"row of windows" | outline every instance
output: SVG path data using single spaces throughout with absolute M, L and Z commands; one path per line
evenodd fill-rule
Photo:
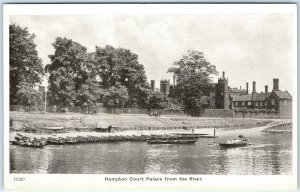
M 247 101 L 235 101 L 234 104 L 234 106 L 249 106 L 253 105 L 251 103 L 251 101 L 245 102 Z M 267 101 L 255 101 L 257 102 L 253 102 L 254 106 L 267 106 Z M 271 101 L 271 105 L 275 105 L 275 99 L 272 99 Z

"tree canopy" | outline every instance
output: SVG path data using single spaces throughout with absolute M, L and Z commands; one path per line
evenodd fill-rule
M 50 104 L 55 104 L 61 107 L 76 106 L 94 106 L 98 101 L 109 107 L 140 106 L 146 105 L 146 99 L 148 94 L 149 86 L 147 82 L 143 65 L 139 64 L 138 60 L 138 56 L 127 49 L 119 48 L 115 48 L 111 46 L 107 46 L 103 48 L 96 46 L 96 52 L 88 53 L 86 48 L 78 43 L 66 38 L 58 37 L 53 44 L 55 50 L 54 54 L 49 56 L 51 63 L 46 66 L 46 70 L 50 73 L 49 82 L 49 96 Z
M 165 100 L 164 95 L 159 92 L 155 92 L 151 93 L 148 97 L 148 107 L 149 111 L 151 109 L 161 109 L 165 108 Z
M 183 104 L 184 110 L 187 114 L 194 116 L 199 116 L 208 105 L 209 103 L 209 91 L 211 88 L 212 75 L 217 75 L 216 67 L 208 62 L 205 58 L 203 52 L 192 50 L 186 54 L 178 61 L 174 62 L 174 67 L 169 68 L 168 72 L 173 73 L 177 80 L 177 84 L 174 91 L 175 93 L 175 97 Z
M 112 86 L 107 90 L 103 100 L 105 105 L 112 108 L 120 108 L 124 107 L 125 102 L 128 100 L 128 93 L 126 87 L 119 84 Z
M 22 95 L 19 90 L 23 90 L 29 87 L 32 89 L 36 84 L 41 82 L 44 71 L 42 64 L 42 60 L 38 57 L 38 53 L 36 49 L 36 45 L 34 42 L 35 34 L 30 34 L 27 28 L 23 28 L 12 23 L 9 27 L 9 55 L 10 75 L 9 73 L 10 81 L 10 104 L 15 105 L 23 103 L 30 103 L 29 99 L 30 100 L 35 97 L 36 94 L 30 95 L 30 92 L 28 92 L 28 101 L 24 101 L 24 98 L 21 99 Z
M 124 105 L 128 107 L 135 106 L 139 106 L 141 107 L 146 106 L 146 99 L 150 88 L 146 77 L 143 65 L 138 62 L 138 56 L 127 49 L 121 48 L 115 48 L 111 46 L 107 46 L 103 48 L 97 46 L 94 54 L 95 58 L 95 62 L 94 69 L 98 74 L 101 80 L 99 85 L 104 89 L 108 89 L 118 84 L 125 87 L 128 94 L 128 98 L 124 104 Z
M 52 44 L 55 50 L 54 54 L 49 56 L 51 63 L 46 66 L 46 70 L 50 73 L 49 82 L 49 100 L 50 104 L 54 105 L 58 105 L 60 107 L 67 107 L 76 105 L 78 93 L 83 88 L 82 86 L 88 78 L 87 62 L 89 61 L 87 52 L 85 47 L 76 42 L 66 38 L 57 37 L 54 43 Z

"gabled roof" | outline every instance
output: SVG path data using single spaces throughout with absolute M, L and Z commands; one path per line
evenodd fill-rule
M 275 91 L 274 90 L 271 92 L 265 93 L 254 93 L 252 98 L 252 94 L 241 94 L 243 95 L 234 94 L 234 93 L 230 95 L 232 97 L 233 101 L 263 101 L 267 99 L 271 94 L 275 94 L 276 95 L 281 99 L 292 99 L 292 96 L 286 91 L 279 91 L 281 90 Z
M 232 95 L 233 101 L 251 101 L 252 99 L 252 95 L 250 94 L 246 94 L 248 95 Z
M 242 95 L 237 95 L 233 94 L 231 95 L 233 99 L 233 101 L 262 101 L 266 100 L 267 97 L 271 95 L 270 91 L 269 93 L 257 93 L 253 94 L 253 96 L 252 98 L 252 94 Z
M 246 92 L 246 90 L 244 89 L 230 89 L 230 92 L 233 93 L 241 93 L 245 94 Z
M 292 99 L 292 97 L 287 91 L 283 91 L 277 90 L 279 91 L 272 91 L 281 99 Z
M 266 100 L 267 97 L 271 95 L 271 93 L 269 92 L 267 93 L 255 93 L 253 96 L 253 101 L 262 101 Z

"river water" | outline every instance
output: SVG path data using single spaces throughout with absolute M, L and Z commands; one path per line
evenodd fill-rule
M 44 173 L 67 174 L 182 174 L 237 175 L 288 175 L 292 174 L 292 134 L 262 134 L 259 129 L 247 129 L 243 130 L 226 131 L 218 130 L 216 139 L 209 138 L 200 138 L 195 144 L 189 145 L 150 145 L 144 142 L 93 143 L 87 144 L 65 145 L 49 145 L 42 149 L 16 146 L 10 146 L 10 169 L 12 173 Z M 243 134 L 251 143 L 251 145 L 244 147 L 228 149 L 220 149 L 219 146 L 212 144 L 226 141 L 229 138 L 237 138 L 238 134 Z

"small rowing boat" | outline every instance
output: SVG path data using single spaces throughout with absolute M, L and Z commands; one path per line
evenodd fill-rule
M 223 143 L 219 143 L 219 146 L 222 148 L 230 148 L 241 147 L 249 145 L 249 143 L 245 137 L 241 135 L 239 135 L 239 138 L 241 139 L 228 139 L 227 142 Z

